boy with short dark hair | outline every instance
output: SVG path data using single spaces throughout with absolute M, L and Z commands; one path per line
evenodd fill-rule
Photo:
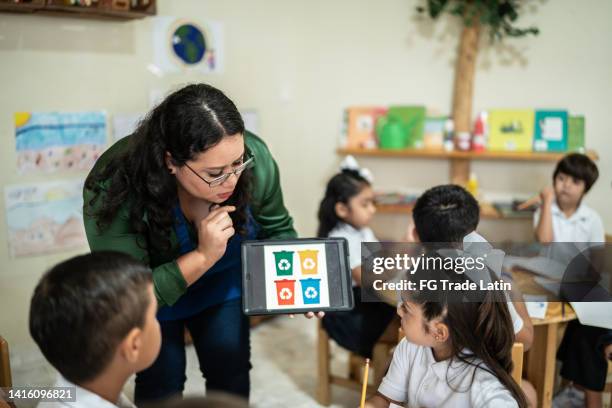
M 465 251 L 470 252 L 469 246 L 473 244 L 481 247 L 485 245 L 493 249 L 484 238 L 475 231 L 479 223 L 480 209 L 478 202 L 469 192 L 460 186 L 448 184 L 434 187 L 424 192 L 417 200 L 412 212 L 414 228 L 408 235 L 408 240 L 413 241 L 431 243 L 462 243 Z M 524 302 L 517 299 L 508 302 L 508 309 L 512 319 L 515 336 L 515 341 L 523 343 L 525 350 L 529 349 L 533 342 L 533 327 Z M 531 405 L 536 401 L 536 395 L 532 385 L 523 380 L 522 387 Z
M 131 375 L 150 366 L 157 356 L 161 342 L 159 325 L 156 319 L 157 303 L 153 290 L 151 270 L 124 253 L 105 251 L 75 257 L 56 265 L 43 276 L 35 289 L 31 302 L 29 322 L 30 333 L 46 358 L 61 374 L 55 387 L 75 387 L 74 402 L 62 400 L 40 403 L 39 407 L 134 407 L 121 393 L 124 384 Z
M 535 234 L 538 241 L 545 244 L 556 242 L 583 243 L 596 247 L 606 242 L 603 223 L 598 213 L 583 203 L 583 199 L 598 179 L 599 173 L 597 166 L 587 155 L 576 153 L 565 155 L 558 163 L 552 175 L 553 186 L 546 186 L 538 196 L 525 204 L 540 203 L 540 207 L 534 215 Z M 602 392 L 605 386 L 609 355 L 612 351 L 612 331 L 603 328 L 583 325 L 576 320 L 569 323 L 556 356 L 561 362 L 561 377 L 571 382 L 571 386 L 564 389 L 555 398 L 555 403 L 561 405 L 574 400 L 587 408 L 602 407 Z M 578 244 L 577 249 L 585 246 Z
M 597 180 L 599 173 L 596 165 L 588 156 L 576 153 L 567 155 L 558 162 L 553 174 L 553 185 L 543 189 L 539 196 L 540 206 L 534 216 L 534 222 L 536 238 L 540 243 L 563 242 L 589 242 L 593 243 L 604 242 L 605 235 L 601 218 L 595 211 L 582 202 L 583 198 Z

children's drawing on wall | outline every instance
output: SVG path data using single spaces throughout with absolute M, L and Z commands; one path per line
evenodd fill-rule
M 287 309 L 302 308 L 312 306 L 329 307 L 329 296 L 325 244 L 301 244 L 299 245 L 271 245 L 265 247 L 264 252 L 266 288 L 266 304 L 269 309 Z
M 196 71 L 206 73 L 223 73 L 224 55 L 222 23 L 210 21 L 199 21 L 195 19 L 188 19 L 164 16 L 154 18 L 153 42 L 154 54 L 154 67 L 161 73 L 176 73 L 188 71 Z
M 9 251 L 12 257 L 20 257 L 57 252 L 87 246 L 83 225 L 82 212 L 82 198 L 83 180 L 74 181 L 58 181 L 27 185 L 5 186 L 5 201 L 8 231 Z
M 100 112 L 63 113 L 57 112 L 19 112 L 14 114 L 17 157 L 17 166 L 19 173 L 66 171 L 89 171 L 97 159 L 105 149 L 106 141 L 106 113 Z

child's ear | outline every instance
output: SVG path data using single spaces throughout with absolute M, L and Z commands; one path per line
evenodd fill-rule
M 120 344 L 120 352 L 123 357 L 130 363 L 137 363 L 142 347 L 142 330 L 139 328 L 133 328 L 126 336 Z
M 438 321 L 434 323 L 434 325 L 432 335 L 437 342 L 446 342 L 446 341 L 449 337 L 449 330 L 447 325 L 439 321 Z
M 168 169 L 169 173 L 174 174 L 176 173 L 177 167 L 174 163 L 174 161 L 172 158 L 171 154 L 167 151 L 165 152 L 165 156 L 164 158 L 166 166 Z
M 341 202 L 337 202 L 335 205 L 334 209 L 336 214 L 339 218 L 344 219 L 349 216 L 349 209 L 347 205 Z

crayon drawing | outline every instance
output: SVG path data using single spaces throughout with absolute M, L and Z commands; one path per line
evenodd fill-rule
M 39 113 L 19 112 L 14 114 L 17 158 L 17 168 L 19 173 L 66 171 L 89 171 L 97 159 L 105 149 L 106 141 L 106 116 L 104 112 L 58 113 L 60 112 Z
M 75 181 L 60 181 L 28 185 L 17 185 L 5 187 L 5 201 L 8 230 L 9 251 L 12 257 L 21 257 L 58 252 L 87 246 L 82 217 L 82 198 L 83 180 Z

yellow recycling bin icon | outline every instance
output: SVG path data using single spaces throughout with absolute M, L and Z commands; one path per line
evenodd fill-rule
M 303 250 L 298 252 L 299 254 L 302 273 L 304 275 L 314 275 L 318 274 L 318 250 Z

